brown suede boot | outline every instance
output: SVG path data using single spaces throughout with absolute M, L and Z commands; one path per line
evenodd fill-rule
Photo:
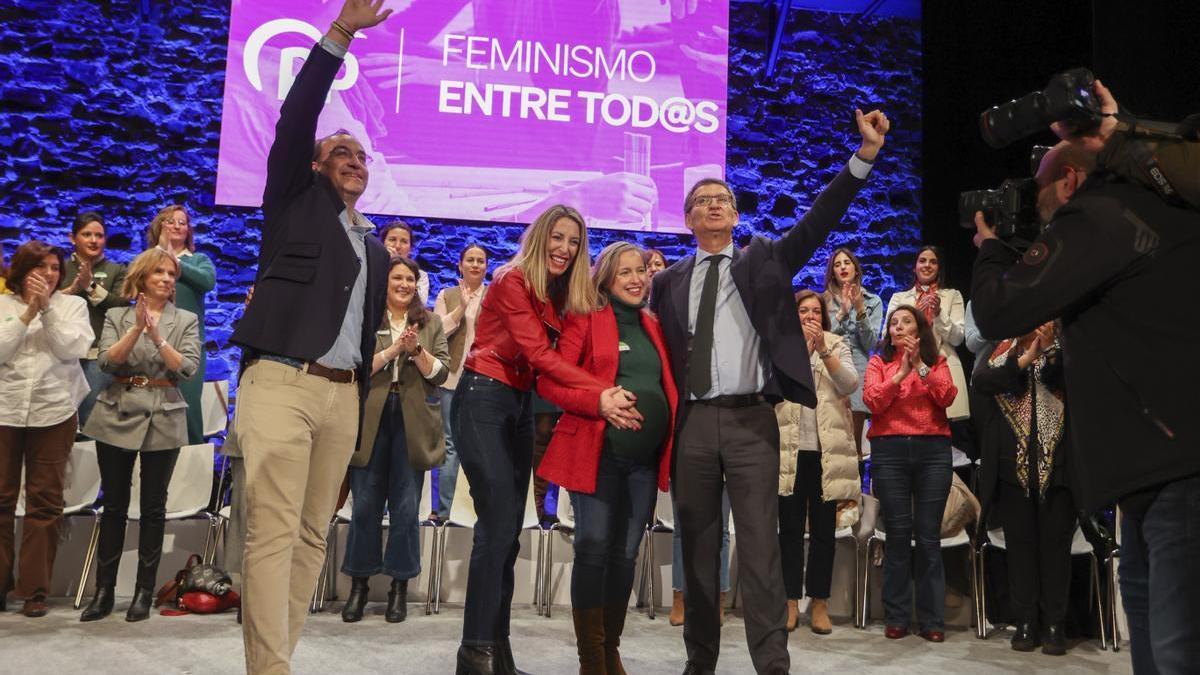
M 787 609 L 786 630 L 790 632 L 794 631 L 798 624 L 799 617 L 798 600 L 789 598 L 787 601 Z
M 607 675 L 605 664 L 605 608 L 572 609 L 580 666 L 579 675 Z
M 673 590 L 673 596 L 672 607 L 669 616 L 669 624 L 672 626 L 683 626 L 685 618 L 685 608 L 683 592 L 679 590 Z
M 832 623 L 828 613 L 827 599 L 822 599 L 812 598 L 810 606 L 810 623 L 812 632 L 821 635 L 829 635 L 832 631 Z
M 623 605 L 611 605 L 604 608 L 604 641 L 605 667 L 607 675 L 627 675 L 622 663 L 619 652 L 620 639 L 623 632 L 627 614 L 627 607 Z

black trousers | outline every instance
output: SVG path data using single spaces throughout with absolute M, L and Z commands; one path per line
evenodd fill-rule
M 743 594 L 746 637 L 754 668 L 759 673 L 789 672 L 790 667 L 786 628 L 786 598 L 777 533 L 778 513 L 779 432 L 773 407 L 764 402 L 741 408 L 723 408 L 700 402 L 686 403 L 674 453 L 672 487 L 679 513 L 686 601 L 684 636 L 688 659 L 702 670 L 715 670 L 720 647 L 719 598 L 719 577 L 722 530 L 722 490 L 727 487 L 734 522 L 740 585 Z
M 822 477 L 820 452 L 800 451 L 797 456 L 796 476 L 793 495 L 779 497 L 779 537 L 785 586 L 788 599 L 801 599 L 806 593 L 810 598 L 826 599 L 830 598 L 835 546 L 834 539 L 837 501 L 823 501 L 821 485 Z M 807 563 L 807 581 L 804 556 L 806 520 L 808 524 L 809 537 Z
M 1075 509 L 1070 491 L 1066 487 L 1051 486 L 1044 501 L 1039 501 L 1037 494 L 1026 495 L 1020 486 L 1001 480 L 997 484 L 998 508 L 1002 517 L 1006 546 L 1012 613 L 1015 620 L 1045 626 L 1062 623 L 1066 615 L 1070 585 L 1071 560 L 1070 549 L 1076 523 Z
M 96 588 L 115 586 L 120 558 L 123 551 L 128 509 L 131 497 L 131 484 L 135 460 L 141 455 L 140 509 L 141 513 L 138 548 L 139 561 L 136 584 L 138 588 L 155 591 L 157 569 L 161 559 L 165 529 L 165 518 L 168 487 L 180 450 L 176 449 L 140 453 L 97 442 L 97 452 L 102 484 L 101 503 L 103 507 L 97 549 Z

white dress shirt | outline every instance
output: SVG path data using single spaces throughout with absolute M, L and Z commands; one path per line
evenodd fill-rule
M 86 303 L 81 297 L 56 292 L 51 296 L 48 310 L 35 316 L 27 326 L 21 319 L 28 305 L 17 296 L 10 294 L 0 295 L 0 402 L 0 425 L 16 427 L 46 427 L 61 423 L 75 413 L 90 390 L 79 361 L 85 357 L 94 339 Z

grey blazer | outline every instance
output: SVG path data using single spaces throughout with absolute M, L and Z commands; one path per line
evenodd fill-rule
M 99 393 L 96 405 L 82 432 L 100 442 L 131 451 L 148 451 L 174 449 L 187 444 L 186 403 L 177 387 L 137 387 L 115 382 Z M 141 375 L 153 379 L 169 379 L 177 382 L 191 378 L 197 371 L 201 350 L 197 316 L 168 302 L 159 320 L 159 334 L 184 357 L 179 371 L 169 371 L 149 337 L 143 334 L 135 345 L 125 363 L 116 364 L 109 361 L 109 350 L 135 323 L 135 309 L 131 306 L 113 308 L 107 311 L 99 346 L 98 364 L 102 371 L 117 376 Z

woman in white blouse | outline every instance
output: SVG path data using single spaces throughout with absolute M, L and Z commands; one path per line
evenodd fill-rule
M 884 323 L 885 329 L 895 308 L 905 305 L 914 306 L 923 313 L 931 326 L 941 355 L 945 357 L 958 393 L 946 413 L 949 421 L 970 418 L 968 387 L 962 365 L 955 348 L 963 343 L 965 336 L 965 314 L 963 298 L 958 290 L 944 288 L 944 273 L 941 250 L 937 246 L 927 245 L 919 249 L 914 269 L 914 283 L 911 289 L 893 294 L 889 301 Z
M 66 467 L 77 429 L 77 408 L 89 390 L 79 359 L 85 356 L 94 338 L 85 300 L 58 292 L 64 264 L 64 251 L 33 240 L 16 249 L 7 281 L 11 294 L 0 295 L 0 417 L 0 610 L 4 609 L 14 569 L 14 515 L 24 464 L 26 505 L 16 590 L 24 600 L 23 614 L 28 617 L 45 616 L 52 569 L 59 538 Z
M 450 360 L 450 375 L 440 389 L 442 418 L 446 449 L 446 457 L 439 470 L 438 485 L 438 507 L 435 516 L 441 520 L 447 520 L 454 493 L 459 465 L 458 455 L 454 448 L 450 427 L 451 401 L 462 372 L 464 357 L 469 351 L 474 338 L 476 321 L 482 300 L 486 292 L 487 252 L 479 243 L 469 243 L 460 254 L 460 282 L 457 286 L 442 288 L 436 299 L 434 312 L 442 318 L 443 328 L 448 340 Z

